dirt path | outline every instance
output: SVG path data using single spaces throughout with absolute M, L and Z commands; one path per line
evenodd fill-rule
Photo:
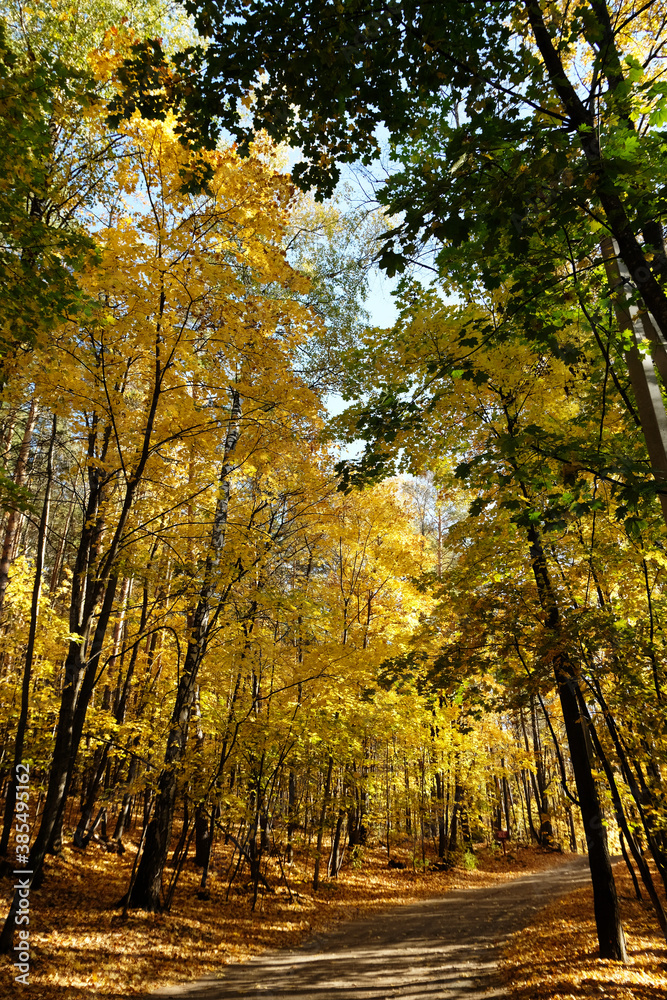
M 488 1000 L 505 996 L 495 977 L 500 950 L 507 936 L 529 922 L 534 912 L 558 896 L 585 885 L 590 878 L 587 858 L 582 856 L 548 871 L 526 875 L 494 887 L 454 891 L 439 898 L 394 908 L 368 918 L 342 923 L 332 930 L 309 938 L 298 949 L 266 952 L 246 964 L 226 967 L 221 977 L 161 989 L 153 996 L 215 1000 L 235 1000 L 254 997 L 272 1000 L 386 1000 L 394 997 L 406 1000 Z

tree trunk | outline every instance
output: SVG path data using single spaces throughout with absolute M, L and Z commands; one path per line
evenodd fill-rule
M 178 778 L 178 767 L 184 758 L 189 724 L 194 703 L 198 671 L 205 653 L 212 620 L 214 594 L 225 541 L 231 488 L 230 479 L 233 468 L 231 461 L 239 436 L 241 413 L 241 402 L 239 392 L 233 389 L 231 412 L 226 436 L 224 457 L 219 480 L 219 492 L 211 534 L 211 543 L 197 605 L 192 618 L 189 641 L 171 720 L 163 769 L 160 776 L 153 816 L 147 830 L 143 850 L 129 904 L 150 911 L 158 911 L 161 907 L 162 875 L 167 858 L 171 833 Z
M 330 792 L 333 767 L 333 756 L 329 755 L 328 766 L 323 793 L 322 805 L 317 834 L 317 842 L 315 864 L 313 879 L 313 888 L 316 892 L 319 887 L 319 877 L 323 838 Z
M 511 814 L 510 797 L 510 791 L 507 779 L 504 773 L 501 779 L 502 786 L 505 821 L 506 825 L 505 827 L 509 840 L 512 835 L 512 830 L 513 826 Z M 506 766 L 503 759 L 502 764 L 503 768 Z
M 456 767 L 454 781 L 454 798 L 452 810 L 449 839 L 449 852 L 455 852 L 458 848 L 459 839 L 458 834 L 461 823 L 461 816 L 463 808 L 464 794 L 464 789 L 459 779 L 459 774 L 458 767 Z
M 542 811 L 540 805 L 540 801 L 537 784 L 535 781 L 535 775 L 531 772 L 529 776 L 523 771 L 523 778 L 524 782 L 529 826 L 531 834 L 538 843 L 542 843 L 541 817 Z M 524 740 L 524 744 L 527 752 L 531 753 L 527 730 L 522 707 L 519 710 L 519 718 Z M 533 787 L 534 796 L 537 807 L 540 831 L 536 831 L 533 820 L 532 810 L 531 783 Z M 532 756 L 537 761 L 538 753 L 538 749 L 535 743 L 535 729 L 534 732 Z M 534 715 L 534 702 L 531 696 L 531 707 Z
M 635 763 L 636 776 L 631 767 L 631 763 L 612 714 L 609 709 L 599 684 L 595 684 L 593 689 L 603 711 L 604 718 L 615 748 L 621 767 L 621 771 L 634 799 L 644 830 L 648 846 L 667 892 L 667 859 L 656 839 L 656 833 L 654 817 L 656 813 L 656 805 L 643 779 L 640 766 Z
M 126 791 L 124 795 L 114 831 L 114 840 L 120 845 L 124 833 L 129 820 L 132 804 L 132 792 L 130 791 L 138 770 L 138 760 L 136 756 L 132 755 L 128 771 L 127 784 L 128 791 Z
M 176 867 L 187 839 L 190 825 L 189 808 L 189 798 L 186 792 L 183 797 L 183 817 L 180 836 L 175 849 L 173 853 L 171 863 L 173 867 Z
M 71 502 L 68 507 L 65 523 L 62 529 L 61 537 L 54 558 L 49 585 L 49 592 L 52 596 L 59 586 L 70 527 L 74 510 L 74 502 Z
M 216 804 L 212 804 L 209 824 L 207 850 L 204 863 L 202 869 L 202 877 L 200 883 L 200 890 L 203 891 L 206 889 L 210 868 L 215 830 L 216 821 L 220 815 L 220 807 Z
M 595 750 L 604 770 L 611 793 L 621 837 L 621 846 L 623 847 L 623 836 L 627 840 L 645 886 L 654 908 L 658 922 L 664 935 L 667 940 L 667 919 L 660 899 L 654 885 L 650 870 L 638 847 L 627 823 L 620 794 L 617 786 L 613 769 L 605 753 L 596 731 L 595 725 L 591 719 L 581 691 L 577 692 L 582 718 L 586 723 L 595 747 Z M 626 862 L 634 879 L 634 873 L 626 855 Z
M 328 876 L 337 877 L 341 869 L 345 850 L 345 845 L 342 836 L 343 824 L 346 817 L 346 810 L 341 802 L 338 814 L 328 865 Z M 340 791 L 344 792 L 344 788 Z
M 540 843 L 544 846 L 552 846 L 554 842 L 553 831 L 545 771 L 545 762 L 537 719 L 537 713 L 534 698 L 531 694 L 530 705 L 533 742 L 536 765 L 536 772 L 534 776 L 536 797 L 538 804 L 540 823 L 539 835 Z
M 16 800 L 16 785 L 15 781 L 16 769 L 22 759 L 28 720 L 31 679 L 42 582 L 53 473 L 53 456 L 56 438 L 57 420 L 54 415 L 48 452 L 45 490 L 38 531 L 28 639 L 26 648 L 20 712 L 15 740 L 13 776 L 7 791 L 2 836 L 0 844 L 0 855 L 6 856 Z
M 545 615 L 545 626 L 553 635 L 555 647 L 552 663 L 559 694 L 587 843 L 594 898 L 594 910 L 601 958 L 626 962 L 627 953 L 601 807 L 591 765 L 586 724 L 580 713 L 577 696 L 578 683 L 576 667 L 563 647 L 560 614 L 550 577 L 541 538 L 537 528 L 531 525 L 527 530 L 532 566 L 540 602 Z
M 2 550 L 0 558 L 0 617 L 3 610 L 11 565 L 12 552 L 21 515 L 19 510 L 14 508 L 10 511 L 5 529 Z M 19 487 L 24 485 L 31 440 L 38 414 L 38 410 L 34 398 L 31 402 L 20 447 L 14 474 L 14 484 Z
M 437 814 L 438 834 L 438 858 L 443 859 L 447 852 L 446 818 L 445 815 L 445 788 L 444 773 L 438 770 L 435 775 L 436 785 Z
M 203 869 L 207 866 L 209 859 L 211 846 L 210 823 L 210 819 L 202 802 L 197 805 L 195 817 L 195 866 Z
M 667 357 L 649 315 L 640 315 L 636 305 L 630 303 L 628 286 L 632 285 L 630 275 L 624 263 L 618 256 L 618 248 L 609 237 L 601 242 L 607 274 L 613 297 L 615 313 L 619 328 L 631 334 L 634 345 L 624 355 L 635 397 L 640 422 L 654 476 L 664 486 L 659 495 L 665 521 L 667 522 L 667 415 L 652 356 L 654 352 L 664 382 L 667 387 Z
M 288 864 L 292 864 L 293 860 L 293 836 L 297 828 L 296 817 L 296 802 L 297 798 L 296 781 L 296 774 L 294 770 L 290 768 L 288 779 L 288 801 L 287 844 L 286 859 Z
M 569 119 L 568 130 L 576 133 L 588 165 L 590 179 L 602 206 L 610 232 L 618 244 L 620 251 L 647 308 L 651 311 L 663 338 L 667 339 L 667 296 L 652 270 L 650 260 L 645 255 L 626 209 L 626 204 L 614 177 L 607 167 L 601 151 L 598 126 L 591 105 L 583 103 L 569 77 L 545 21 L 539 0 L 524 0 L 529 21 L 547 73 Z M 611 94 L 624 83 L 622 73 L 617 70 L 621 64 L 607 4 L 602 0 L 593 0 L 596 40 L 601 56 L 600 70 L 606 78 Z M 652 230 L 660 244 L 659 258 L 664 254 L 661 228 L 655 225 Z M 627 118 L 628 138 L 635 135 L 632 120 Z

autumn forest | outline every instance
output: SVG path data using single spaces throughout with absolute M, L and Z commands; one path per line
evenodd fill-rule
M 137 0 L 4 0 L 0 7 L 0 742 L 1 983 L 37 998 L 140 995 L 275 947 L 290 947 L 333 921 L 455 891 L 485 893 L 531 872 L 538 881 L 582 862 L 585 879 L 567 917 L 544 913 L 505 959 L 508 998 L 601 996 L 656 1000 L 667 985 L 667 254 L 667 3 L 624 0 L 383 0 Z M 520 954 L 539 948 L 551 969 L 567 922 L 578 945 L 559 957 L 574 978 L 533 985 Z M 381 294 L 393 301 L 389 321 L 376 310 Z

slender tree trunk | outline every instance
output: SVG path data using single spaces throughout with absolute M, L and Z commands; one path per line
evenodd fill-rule
M 220 815 L 220 806 L 214 803 L 211 807 L 211 811 L 208 834 L 208 841 L 206 855 L 202 870 L 202 875 L 200 883 L 200 892 L 206 890 L 212 855 L 216 821 Z
M 510 807 L 510 792 L 508 782 L 505 774 L 503 774 L 501 781 L 503 797 L 505 820 L 508 839 L 511 839 L 513 826 Z M 505 764 L 503 759 L 502 764 L 504 770 Z
M 90 649 L 84 653 L 80 643 L 70 642 L 70 651 L 65 669 L 66 681 L 61 704 L 52 767 L 44 812 L 34 848 L 35 853 L 34 868 L 41 868 L 47 850 L 58 854 L 62 845 L 62 827 L 65 807 L 74 772 L 74 766 L 83 731 L 85 720 L 99 671 L 99 663 L 110 621 L 117 587 L 117 576 L 112 576 L 107 585 Z M 67 684 L 68 672 L 72 682 Z
M 532 840 L 539 844 L 540 842 L 540 836 L 535 827 L 532 812 L 532 804 L 534 796 L 531 793 L 531 786 L 524 769 L 521 773 L 523 788 L 523 794 L 526 805 L 526 821 L 528 831 Z
M 634 771 L 612 714 L 609 709 L 600 686 L 596 684 L 593 689 L 602 709 L 607 728 L 614 744 L 624 778 L 631 792 L 643 826 L 648 845 L 667 893 L 667 865 L 665 855 L 657 841 L 653 817 L 657 809 L 649 790 L 644 782 L 640 767 L 636 763 Z
M 445 786 L 444 773 L 438 770 L 435 775 L 436 785 L 437 818 L 438 830 L 438 858 L 443 859 L 447 852 L 447 838 L 445 808 Z
M 410 803 L 411 799 L 410 784 L 409 773 L 407 763 L 404 758 L 404 772 L 405 794 L 405 830 L 407 835 L 412 834 L 412 812 Z
M 31 679 L 42 582 L 53 473 L 53 457 L 57 428 L 57 421 L 54 415 L 47 457 L 46 484 L 38 531 L 29 629 L 25 657 L 25 662 L 22 686 L 21 706 L 14 746 L 14 768 L 7 792 L 2 835 L 0 843 L 0 855 L 6 856 L 16 801 L 16 785 L 15 781 L 16 769 L 22 759 L 28 720 Z
M 129 789 L 124 795 L 114 831 L 114 840 L 120 845 L 130 817 L 133 796 Z M 138 771 L 138 761 L 137 757 L 133 755 L 131 759 L 128 773 L 127 786 L 130 790 Z
M 627 840 L 645 886 L 654 908 L 658 922 L 664 935 L 667 940 L 667 917 L 654 885 L 650 870 L 638 847 L 627 823 L 621 797 L 616 782 L 614 772 L 600 741 L 594 724 L 591 719 L 580 689 L 577 693 L 582 717 L 585 720 L 594 745 L 596 753 L 602 765 L 610 789 L 621 836 Z M 634 874 L 626 855 L 626 861 L 634 879 Z
M 533 822 L 532 810 L 531 781 L 533 782 L 533 787 L 534 795 L 541 827 L 541 809 L 537 786 L 535 782 L 535 776 L 531 772 L 530 777 L 526 777 L 526 773 L 524 770 L 523 775 L 527 805 L 527 810 L 530 830 L 531 834 L 538 843 L 542 843 L 542 831 L 537 832 Z M 519 713 L 520 724 L 524 739 L 524 743 L 527 753 L 531 752 L 526 725 L 523 712 L 523 708 L 520 708 Z M 533 747 L 532 754 L 534 759 L 537 759 L 538 753 L 538 749 L 533 741 Z M 531 698 L 531 708 L 534 706 Z
M 188 731 L 194 700 L 199 668 L 205 653 L 212 619 L 214 595 L 225 542 L 231 488 L 230 479 L 233 468 L 231 460 L 239 437 L 241 413 L 241 402 L 239 392 L 233 389 L 231 413 L 225 443 L 225 452 L 219 480 L 219 492 L 212 529 L 210 548 L 198 601 L 192 620 L 188 645 L 171 721 L 164 764 L 159 780 L 153 816 L 146 833 L 145 842 L 129 904 L 154 912 L 160 909 L 163 870 L 166 863 L 170 841 L 178 779 L 178 767 L 184 758 Z
M 296 817 L 297 785 L 296 772 L 290 767 L 288 778 L 288 806 L 287 811 L 288 815 L 287 830 L 287 846 L 286 859 L 288 864 L 292 864 L 293 860 L 293 839 L 297 826 Z
M 539 837 L 541 845 L 552 846 L 554 842 L 553 827 L 551 817 L 551 810 L 549 805 L 547 781 L 545 771 L 545 758 L 537 718 L 537 714 L 534 697 L 531 695 L 530 703 L 531 721 L 536 768 L 536 773 L 534 777 L 536 795 L 538 803 L 540 823 Z
M 626 841 L 622 830 L 619 830 L 619 838 L 622 854 L 633 883 L 637 900 L 641 901 L 643 899 L 637 877 L 627 852 L 626 845 Z
M 12 509 L 9 514 L 5 529 L 2 550 L 0 557 L 0 617 L 2 614 L 11 566 L 12 557 L 17 531 L 22 516 L 18 509 Z M 31 441 L 38 414 L 38 410 L 34 398 L 30 406 L 16 464 L 14 476 L 14 482 L 16 486 L 24 486 Z
M 207 865 L 209 860 L 211 847 L 210 818 L 203 803 L 198 803 L 195 816 L 195 866 L 204 869 Z
M 337 820 L 333 837 L 327 871 L 329 876 L 337 877 L 341 868 L 344 856 L 345 846 L 344 838 L 342 837 L 343 825 L 347 815 L 347 811 L 344 804 L 344 800 L 346 788 L 345 783 L 345 773 L 338 784 L 339 793 L 338 800 L 339 804 Z
M 176 847 L 172 856 L 171 864 L 176 867 L 187 838 L 190 826 L 189 807 L 189 797 L 186 792 L 183 797 L 183 817 L 180 836 Z
M 626 331 L 631 335 L 633 343 L 631 348 L 625 352 L 625 360 L 634 392 L 640 422 L 654 476 L 664 486 L 659 495 L 664 517 L 667 522 L 667 415 L 652 356 L 654 352 L 666 386 L 667 384 L 667 357 L 649 316 L 641 315 L 636 306 L 629 301 L 629 290 L 627 286 L 632 284 L 629 272 L 618 255 L 618 249 L 609 237 L 601 243 L 608 279 L 612 291 L 617 322 L 621 330 Z
M 578 684 L 576 668 L 563 646 L 559 608 L 553 590 L 540 534 L 534 525 L 527 530 L 532 566 L 540 602 L 546 617 L 545 625 L 554 638 L 555 646 L 552 662 L 560 699 L 587 843 L 594 898 L 594 910 L 601 958 L 626 961 L 627 953 L 601 807 L 591 765 L 586 724 L 580 713 L 577 696 Z
M 390 857 L 390 842 L 391 820 L 391 795 L 390 776 L 389 753 L 389 743 L 387 740 L 386 747 L 386 765 L 385 769 L 386 773 L 386 815 L 385 840 L 388 860 Z
M 464 790 L 463 786 L 460 782 L 459 775 L 458 762 L 455 766 L 454 787 L 454 797 L 452 810 L 449 839 L 449 852 L 455 852 L 458 848 L 459 839 L 458 835 L 461 824 L 464 796 Z
M 627 211 L 627 205 L 602 156 L 598 129 L 592 106 L 582 101 L 569 77 L 544 18 L 539 0 L 524 0 L 528 18 L 547 73 L 569 119 L 569 123 L 578 140 L 587 162 L 591 180 L 604 212 L 611 233 L 648 309 L 652 312 L 662 336 L 667 340 L 667 297 L 651 267 L 651 261 L 646 257 Z M 592 0 L 595 21 L 596 43 L 601 54 L 601 71 L 606 78 L 612 93 L 624 82 L 607 4 L 602 0 Z M 660 244 L 659 250 L 664 251 L 660 227 L 652 227 Z M 625 118 L 629 137 L 634 135 L 634 126 L 631 118 Z
M 68 507 L 67 515 L 53 563 L 49 585 L 49 590 L 50 594 L 54 594 L 58 587 L 60 580 L 72 517 L 74 509 L 74 502 L 71 502 Z
M 313 879 L 313 888 L 316 892 L 319 887 L 319 876 L 323 842 L 323 838 L 330 793 L 333 765 L 333 756 L 329 755 L 328 766 L 323 793 L 322 805 L 317 834 L 317 842 L 315 864 Z
M 80 848 L 85 848 L 91 839 L 87 835 L 87 829 L 92 817 L 99 789 L 106 769 L 111 745 L 107 742 L 99 753 L 97 762 L 93 766 L 80 819 L 74 835 L 74 844 Z M 117 656 L 120 645 L 124 621 L 125 602 L 128 594 L 131 582 L 130 578 L 125 578 L 121 591 L 118 612 L 118 616 L 113 635 L 113 651 L 109 661 L 110 669 Z M 122 698 L 114 713 L 116 722 L 120 724 L 124 720 L 125 706 Z

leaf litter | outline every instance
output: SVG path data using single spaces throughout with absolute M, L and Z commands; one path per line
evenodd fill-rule
M 592 888 L 586 887 L 569 894 L 541 910 L 527 927 L 513 935 L 504 954 L 501 970 L 508 996 L 513 1000 L 602 1000 L 664 1000 L 667 995 L 667 946 L 649 902 L 637 900 L 629 874 L 624 864 L 618 863 L 614 871 L 628 951 L 628 964 L 599 959 L 594 917 Z
M 229 859 L 222 850 L 216 850 L 215 867 L 207 899 L 198 898 L 201 873 L 190 859 L 183 868 L 170 911 L 154 914 L 132 909 L 124 921 L 118 903 L 127 888 L 135 851 L 130 849 L 120 858 L 92 844 L 85 853 L 67 845 L 59 856 L 48 859 L 43 887 L 30 891 L 30 1000 L 75 1000 L 93 995 L 108 1000 L 148 994 L 163 985 L 200 978 L 230 963 L 246 961 L 263 950 L 292 947 L 314 932 L 320 932 L 338 921 L 374 913 L 391 905 L 407 904 L 462 888 L 491 886 L 529 872 L 547 869 L 569 858 L 536 849 L 517 849 L 506 857 L 489 850 L 478 851 L 476 870 L 457 868 L 445 873 L 413 867 L 409 850 L 396 849 L 392 856 L 407 866 L 403 869 L 388 868 L 386 850 L 366 848 L 361 857 L 344 865 L 338 879 L 323 879 L 318 893 L 312 892 L 312 861 L 299 854 L 290 868 L 269 858 L 265 874 L 274 891 L 262 893 L 253 912 L 251 885 L 229 885 L 224 875 Z M 6 959 L 0 967 L 0 995 L 13 991 L 15 970 Z M 10 886 L 5 884 L 7 906 Z

